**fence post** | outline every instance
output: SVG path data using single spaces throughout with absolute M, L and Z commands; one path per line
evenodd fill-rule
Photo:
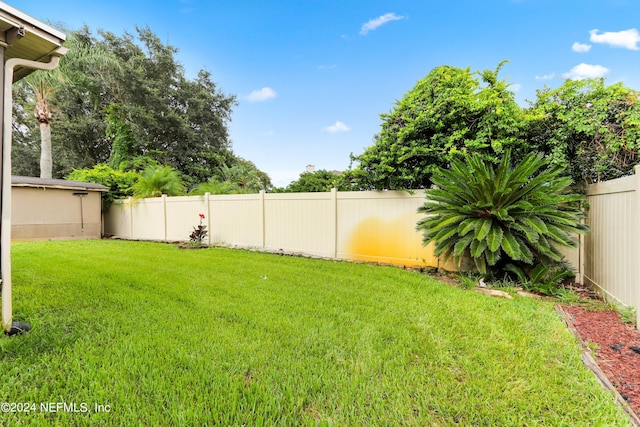
M 129 217 L 130 215 L 129 222 L 129 239 L 132 240 L 133 238 L 133 224 L 134 206 L 132 201 L 132 197 L 129 197 L 127 203 L 129 207 Z
M 167 226 L 168 228 L 167 221 L 167 213 L 166 204 L 167 196 L 166 194 L 162 194 L 163 215 L 164 232 L 163 237 L 163 241 L 167 242 Z
M 635 214 L 636 218 L 635 223 L 636 230 L 635 243 L 635 257 L 640 259 L 640 224 L 638 220 L 640 217 L 640 165 L 636 165 L 634 168 L 635 190 L 634 194 L 635 200 Z M 636 261 L 633 266 L 629 266 L 630 268 L 634 268 L 635 278 L 634 282 L 635 284 L 633 291 L 634 291 L 634 300 L 636 315 L 636 325 L 640 325 L 640 287 L 639 283 L 640 275 L 640 268 Z
M 337 195 L 337 189 L 332 187 L 331 191 L 332 215 L 330 220 L 330 224 L 332 236 L 331 249 L 331 258 L 336 259 L 337 257 L 337 253 L 338 235 L 337 237 L 338 229 L 338 218 Z
M 265 236 L 266 232 L 265 204 L 265 190 L 260 190 L 259 195 L 259 208 L 261 235 L 261 248 L 263 249 L 265 248 L 266 240 Z
M 206 191 L 205 195 L 206 209 L 207 228 L 209 231 L 207 235 L 207 245 L 211 247 L 211 238 L 213 230 L 212 229 L 210 202 L 210 193 Z

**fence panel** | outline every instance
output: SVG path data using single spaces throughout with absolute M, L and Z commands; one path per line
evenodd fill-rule
M 265 195 L 264 208 L 265 249 L 276 250 L 281 249 L 288 252 L 299 252 L 311 255 L 326 257 L 335 257 L 335 192 L 328 193 L 297 193 L 269 194 Z
M 380 192 L 340 192 L 337 196 L 337 258 L 421 266 L 439 266 L 438 259 L 434 255 L 432 246 L 424 247 L 422 243 L 422 234 L 416 230 L 416 223 L 423 216 L 416 211 L 425 201 L 424 191 L 416 191 L 412 194 L 401 191 L 384 191 Z
M 637 260 L 638 252 L 636 235 L 638 218 L 636 185 L 638 175 L 607 181 L 589 186 L 587 197 L 589 208 L 586 220 L 591 232 L 585 236 L 585 253 L 584 280 L 586 284 L 599 288 L 608 298 L 627 305 L 636 306 L 638 299 Z
M 202 225 L 208 225 L 209 217 L 206 196 L 183 196 L 179 197 L 165 197 L 166 235 L 163 240 L 176 241 L 188 240 L 193 228 L 200 223 L 199 214 L 205 214 L 205 219 Z
M 222 243 L 244 247 L 263 247 L 263 193 L 259 194 L 235 195 L 222 195 L 210 196 L 209 208 L 211 243 Z
M 116 202 L 105 216 L 105 233 L 125 238 L 178 241 L 186 241 L 198 219 L 198 213 L 205 213 L 209 234 L 208 243 L 220 243 L 242 247 L 253 247 L 341 259 L 359 260 L 412 266 L 439 266 L 454 269 L 453 265 L 442 265 L 433 254 L 432 247 L 422 246 L 422 234 L 416 231 L 416 223 L 422 217 L 416 211 L 424 201 L 424 192 L 418 191 L 412 194 L 405 192 L 332 192 L 323 193 L 220 195 L 172 197 Z
M 130 238 L 144 240 L 163 240 L 165 236 L 165 218 L 163 198 L 151 198 L 136 200 L 128 203 L 132 218 L 131 219 L 133 226 Z
M 123 238 L 131 238 L 131 209 L 126 209 L 126 201 L 121 201 L 119 200 L 114 203 L 104 215 L 104 234 L 108 236 L 117 236 Z

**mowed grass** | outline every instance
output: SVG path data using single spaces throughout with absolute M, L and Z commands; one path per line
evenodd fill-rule
M 629 425 L 625 415 L 582 364 L 578 347 L 550 304 L 518 297 L 513 300 L 498 299 L 442 284 L 424 275 L 395 268 L 297 258 L 224 249 L 182 250 L 167 244 L 115 241 L 13 243 L 14 320 L 28 320 L 34 329 L 23 337 L 0 337 L 0 401 L 38 404 L 36 411 L 0 414 L 3 425 L 118 426 L 274 425 L 285 426 L 314 425 L 526 426 Z M 40 403 L 66 403 L 50 413 L 41 409 Z

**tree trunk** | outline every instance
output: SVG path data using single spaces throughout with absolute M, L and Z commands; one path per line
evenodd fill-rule
M 51 130 L 49 122 L 44 122 L 40 121 L 41 145 L 40 172 L 40 178 L 48 179 L 52 179 L 52 158 L 51 135 Z
M 40 178 L 48 179 L 52 179 L 52 158 L 51 135 L 50 120 L 52 116 L 47 100 L 47 96 L 50 92 L 50 89 L 46 88 L 43 85 L 38 92 L 36 89 L 36 103 L 34 115 L 40 124 L 41 142 L 40 176 Z

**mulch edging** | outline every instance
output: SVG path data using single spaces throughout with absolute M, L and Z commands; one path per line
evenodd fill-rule
M 566 311 L 560 306 L 556 304 L 555 309 L 560 315 L 570 331 L 572 332 L 583 351 L 582 356 L 583 363 L 591 370 L 605 389 L 612 393 L 616 401 L 624 410 L 629 416 L 633 424 L 640 427 L 640 419 L 637 414 L 633 410 L 611 382 L 607 376 L 596 362 L 591 354 L 591 351 L 574 325 L 574 319 L 572 315 Z

